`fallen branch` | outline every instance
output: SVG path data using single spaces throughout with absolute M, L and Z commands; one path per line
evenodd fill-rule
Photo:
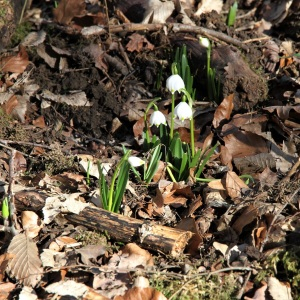
M 65 218 L 71 222 L 82 225 L 90 229 L 103 232 L 105 231 L 111 237 L 115 239 L 126 243 L 135 242 L 145 248 L 158 251 L 176 257 L 182 254 L 188 242 L 192 236 L 192 232 L 186 231 L 180 229 L 172 228 L 160 225 L 147 221 L 143 221 L 107 211 L 103 209 L 94 207 L 87 207 L 79 214 L 66 214 Z

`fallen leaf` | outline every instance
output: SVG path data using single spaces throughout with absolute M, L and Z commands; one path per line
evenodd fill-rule
M 97 258 L 104 255 L 106 251 L 106 249 L 104 246 L 100 245 L 88 245 L 86 246 L 75 250 L 75 252 L 80 254 L 81 256 L 81 261 L 86 265 L 91 265 L 93 264 L 91 260 L 93 260 L 95 263 L 97 260 Z
M 11 241 L 7 250 L 8 253 L 15 255 L 13 259 L 9 261 L 7 268 L 8 276 L 14 277 L 21 283 L 28 286 L 35 287 L 40 281 L 42 277 L 43 273 L 43 268 L 41 268 L 41 261 L 39 257 L 38 249 L 36 245 L 33 240 L 27 237 L 26 234 L 17 234 Z
M 32 238 L 36 238 L 34 237 L 38 236 L 39 232 L 43 226 L 43 225 L 40 219 L 36 213 L 32 211 L 22 211 L 21 214 L 21 220 L 24 231 L 25 230 L 27 237 Z
M 268 291 L 273 300 L 277 300 L 288 299 L 292 300 L 291 289 L 288 283 L 284 284 L 283 282 L 280 282 L 277 278 L 273 277 L 269 277 L 267 281 L 268 287 Z
M 244 182 L 242 179 L 240 179 L 236 173 L 231 171 L 228 171 L 225 176 L 222 180 L 223 184 L 225 187 L 228 194 L 232 199 L 241 197 L 242 191 L 242 189 L 249 189 L 249 188 Z
M 258 216 L 258 212 L 256 208 L 252 205 L 250 205 L 245 208 L 242 213 L 235 221 L 232 226 L 232 227 L 239 236 L 241 234 L 244 227 L 254 221 Z
M 233 102 L 234 94 L 231 94 L 225 98 L 217 108 L 214 114 L 213 124 L 214 128 L 218 128 L 222 121 L 227 120 L 229 120 L 234 106 Z
M 244 299 L 247 300 L 266 300 L 266 294 L 265 294 L 268 287 L 269 286 L 265 283 L 263 283 L 262 287 L 261 287 L 256 290 L 254 295 L 253 298 L 252 298 L 245 296 Z
M 116 300 L 167 300 L 167 299 L 162 293 L 155 289 L 150 287 L 146 288 L 133 287 L 127 291 L 126 292 L 123 296 L 117 296 L 113 299 Z
M 83 16 L 85 11 L 85 7 L 86 5 L 84 0 L 61 0 L 56 8 L 53 10 L 54 20 L 62 24 L 68 25 L 72 20 L 75 16 L 78 17 Z
M 126 46 L 126 48 L 129 52 L 133 52 L 135 51 L 140 52 L 143 50 L 152 50 L 154 49 L 154 45 L 149 42 L 145 37 L 137 33 L 135 33 L 130 36 L 129 37 L 130 40 Z
M 199 16 L 203 13 L 209 13 L 214 10 L 219 13 L 221 12 L 223 5 L 223 1 L 221 0 L 203 0 L 199 2 L 197 11 L 196 12 L 194 15 Z
M 55 294 L 61 296 L 71 296 L 74 298 L 79 299 L 83 297 L 88 291 L 88 287 L 84 284 L 76 282 L 73 280 L 65 280 L 67 281 L 62 281 L 53 283 L 47 286 L 45 289 L 48 293 Z
M 7 56 L 0 58 L 0 71 L 3 72 L 22 73 L 24 72 L 29 63 L 28 56 L 25 47 L 21 45 L 19 49 L 19 53 L 17 55 Z

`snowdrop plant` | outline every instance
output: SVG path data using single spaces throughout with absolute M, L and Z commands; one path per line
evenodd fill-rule
M 216 77 L 216 73 L 215 69 L 211 68 L 211 55 L 212 47 L 210 42 L 209 39 L 205 38 L 200 38 L 199 42 L 202 46 L 206 48 L 207 54 L 207 64 L 206 68 L 207 74 L 207 80 L 208 96 L 210 101 L 214 101 L 218 103 L 220 94 L 220 82 Z
M 99 178 L 99 186 L 100 192 L 103 208 L 109 211 L 114 212 L 118 212 L 120 208 L 122 200 L 126 187 L 128 181 L 129 175 L 130 166 L 129 159 L 131 152 L 123 148 L 124 154 L 123 156 L 116 166 L 115 170 L 112 177 L 110 185 L 106 179 L 100 162 L 98 162 Z
M 174 116 L 175 104 L 175 92 L 177 92 L 180 90 L 185 88 L 185 85 L 183 80 L 177 73 L 176 63 L 172 65 L 172 71 L 173 75 L 172 75 L 167 79 L 166 84 L 167 89 L 171 92 L 172 96 L 171 113 L 171 119 L 170 132 L 170 136 L 171 140 L 173 138 L 174 128 L 174 120 L 175 114 Z

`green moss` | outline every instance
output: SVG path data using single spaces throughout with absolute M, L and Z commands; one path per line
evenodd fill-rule
M 16 28 L 16 29 L 14 33 L 11 40 L 11 45 L 12 47 L 17 45 L 22 41 L 23 41 L 26 36 L 31 32 L 32 28 L 32 27 L 31 23 L 27 22 L 26 22 L 19 24 Z
M 164 275 L 157 273 L 150 278 L 150 283 L 152 287 L 162 292 L 167 298 L 172 297 L 172 300 L 197 300 L 201 299 L 224 300 L 235 299 L 235 295 L 238 290 L 237 283 L 236 285 L 237 278 L 233 273 L 222 276 L 213 276 L 208 279 L 207 280 L 207 276 L 202 276 L 200 274 L 191 280 L 187 279 L 185 280 L 174 278 Z

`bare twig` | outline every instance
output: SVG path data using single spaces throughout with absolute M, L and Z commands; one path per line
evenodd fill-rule
M 207 37 L 214 38 L 221 40 L 229 44 L 231 44 L 237 47 L 239 47 L 248 52 L 249 50 L 248 46 L 244 44 L 240 41 L 229 36 L 221 32 L 217 32 L 217 31 L 197 26 L 187 25 L 175 23 L 170 25 L 173 32 L 186 32 L 200 34 Z
M 14 197 L 13 189 L 14 191 L 15 173 L 15 162 L 16 150 L 12 150 L 10 159 L 9 164 L 9 177 L 8 194 L 9 214 L 10 227 L 10 231 L 13 236 L 17 234 L 20 229 L 19 225 L 17 221 Z

